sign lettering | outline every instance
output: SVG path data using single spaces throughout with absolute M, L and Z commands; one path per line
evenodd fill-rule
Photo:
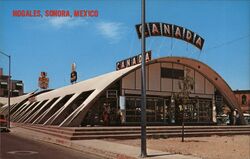
M 116 63 L 116 70 L 124 69 L 125 68 L 138 64 L 142 62 L 142 57 L 140 53 L 139 55 L 123 60 Z M 151 51 L 149 51 L 145 53 L 145 62 L 149 62 L 150 61 L 152 57 L 151 56 Z
M 145 37 L 154 36 L 162 36 L 171 37 L 183 40 L 187 42 L 192 44 L 201 50 L 202 50 L 204 42 L 204 40 L 202 37 L 186 28 L 172 24 L 171 24 L 155 22 L 153 23 L 145 23 Z M 141 38 L 142 29 L 142 25 L 141 24 L 137 24 L 139 25 L 136 25 L 136 29 L 138 36 L 138 38 Z

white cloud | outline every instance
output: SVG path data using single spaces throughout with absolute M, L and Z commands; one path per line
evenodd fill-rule
M 47 18 L 47 24 L 56 29 L 67 28 L 72 28 L 80 26 L 86 26 L 91 25 L 95 27 L 98 33 L 108 40 L 111 44 L 119 42 L 124 36 L 126 32 L 127 28 L 123 23 L 117 22 L 106 22 L 100 21 L 102 22 L 96 22 L 90 21 L 87 19 L 76 18 L 68 17 L 49 17 L 51 18 Z
M 50 18 L 48 19 L 48 23 L 53 27 L 59 29 L 63 27 L 75 27 L 85 25 L 89 23 L 84 19 L 82 19 L 67 17 L 53 17 L 55 18 Z
M 125 27 L 123 23 L 115 22 L 100 22 L 96 24 L 96 26 L 100 34 L 104 36 L 105 38 L 109 39 L 111 43 L 115 43 L 120 41 L 122 37 L 125 32 L 126 27 Z

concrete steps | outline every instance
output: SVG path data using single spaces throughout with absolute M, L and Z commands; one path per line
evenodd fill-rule
M 126 135 L 119 134 L 115 135 L 96 135 L 74 136 L 70 139 L 72 140 L 76 140 L 93 139 L 102 139 L 106 138 L 121 139 L 132 139 L 139 138 L 142 136 L 139 134 L 128 134 Z M 226 133 L 222 132 L 218 132 L 200 133 L 185 133 L 185 137 L 197 137 L 204 136 L 219 135 L 223 136 L 224 135 L 249 135 L 250 133 L 250 131 L 246 131 L 242 132 L 228 132 Z M 181 133 L 156 133 L 158 134 L 147 133 L 147 137 L 150 138 L 163 138 L 176 137 L 180 137 L 181 135 Z
M 36 131 L 50 135 L 60 137 L 65 139 L 74 140 L 97 139 L 111 138 L 118 139 L 132 139 L 141 137 L 141 128 L 136 126 L 130 127 L 131 126 L 109 127 L 75 127 L 77 128 L 70 127 L 66 127 L 46 126 L 30 124 L 22 124 L 21 127 L 31 130 Z M 185 126 L 184 133 L 186 138 L 187 137 L 209 136 L 214 135 L 250 135 L 250 125 L 246 125 L 242 126 Z M 182 135 L 182 126 L 147 126 L 147 138 L 158 138 L 179 137 Z M 16 123 L 17 126 L 20 125 Z

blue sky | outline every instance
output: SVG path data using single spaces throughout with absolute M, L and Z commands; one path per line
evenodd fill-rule
M 41 71 L 47 72 L 50 79 L 50 88 L 57 88 L 70 84 L 69 76 L 71 69 L 71 65 L 74 61 L 77 65 L 78 81 L 83 80 L 115 70 L 115 62 L 140 53 L 140 41 L 137 37 L 134 25 L 140 23 L 140 0 L 27 0 L 0 0 L 0 50 L 12 56 L 12 78 L 23 80 L 25 87 L 25 93 L 38 89 L 38 78 Z M 146 0 L 147 7 L 146 22 L 162 22 L 179 25 L 189 29 L 197 33 L 205 39 L 205 44 L 201 52 L 192 45 L 180 40 L 162 37 L 152 37 L 147 39 L 147 49 L 152 50 L 153 58 L 168 56 L 182 56 L 197 59 L 205 63 L 218 72 L 228 83 L 232 89 L 250 89 L 250 1 L 223 0 L 219 1 L 180 0 L 176 1 L 172 0 Z M 41 10 L 42 15 L 45 10 L 70 10 L 72 14 L 74 10 L 98 10 L 100 16 L 88 18 L 84 17 L 78 18 L 32 17 L 12 17 L 12 11 L 16 9 L 27 10 Z M 6 57 L 0 55 L 0 67 L 4 68 L 6 74 L 8 70 L 8 62 Z M 171 48 L 171 41 L 174 46 Z

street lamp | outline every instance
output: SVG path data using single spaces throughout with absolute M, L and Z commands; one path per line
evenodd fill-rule
M 142 62 L 141 65 L 141 156 L 142 158 L 147 157 L 147 153 L 146 138 L 146 80 L 145 75 L 146 77 L 145 64 L 145 50 L 146 46 L 145 31 L 145 0 L 142 0 L 141 3 L 141 18 L 142 28 L 141 45 Z
M 9 61 L 9 67 L 8 82 L 8 125 L 7 126 L 9 130 L 10 126 L 10 97 L 11 83 L 11 56 L 1 51 L 0 52 L 0 53 L 7 57 L 8 57 Z

